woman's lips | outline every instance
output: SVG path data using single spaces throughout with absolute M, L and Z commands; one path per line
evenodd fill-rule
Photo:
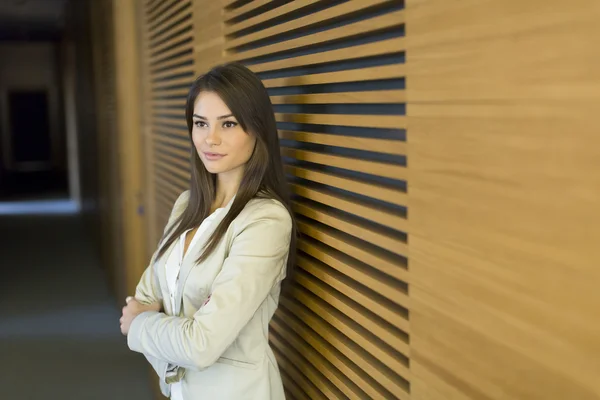
M 225 155 L 223 154 L 207 152 L 205 152 L 203 153 L 206 159 L 209 160 L 213 161 L 218 160 L 224 157 Z

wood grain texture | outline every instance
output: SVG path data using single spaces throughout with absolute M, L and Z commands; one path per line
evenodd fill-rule
M 559 1 L 468 1 L 416 0 L 407 2 L 407 90 L 409 138 L 409 178 L 411 302 L 411 348 L 412 398 L 416 400 L 481 399 L 576 399 L 600 399 L 600 323 L 597 317 L 600 306 L 600 292 L 596 287 L 600 277 L 600 221 L 597 203 L 600 185 L 599 128 L 597 113 L 600 103 L 600 57 L 596 49 L 600 35 L 600 3 L 593 0 L 577 0 L 567 4 Z

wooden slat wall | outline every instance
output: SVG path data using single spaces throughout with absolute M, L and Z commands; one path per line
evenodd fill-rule
M 600 36 L 600 3 L 596 0 L 519 0 L 485 1 L 409 0 L 406 7 L 407 41 L 407 110 L 410 139 L 410 170 L 411 384 L 413 400 L 517 400 L 591 400 L 600 398 L 600 291 L 597 286 L 600 281 L 600 214 L 598 206 L 600 195 L 600 77 L 598 45 Z
M 193 78 L 219 63 L 238 60 L 257 72 L 270 92 L 280 130 L 281 152 L 294 194 L 294 205 L 302 235 L 299 245 L 298 274 L 291 295 L 281 300 L 281 307 L 273 321 L 271 341 L 279 361 L 289 399 L 408 399 L 410 391 L 409 356 L 409 324 L 407 220 L 406 122 L 404 112 L 404 20 L 403 1 L 368 0 L 362 1 L 277 1 L 145 0 L 141 12 L 144 29 L 144 65 L 146 132 L 152 139 L 146 167 L 153 181 L 147 202 L 152 226 L 150 243 L 157 241 L 175 197 L 189 185 L 189 146 L 184 117 L 184 97 Z
M 221 61 L 241 61 L 259 75 L 271 93 L 280 134 L 281 151 L 294 195 L 294 205 L 301 233 L 296 283 L 289 297 L 283 297 L 271 327 L 271 344 L 279 360 L 289 399 L 408 399 L 410 394 L 407 247 L 404 87 L 404 14 L 402 1 L 306 1 L 285 2 L 224 2 L 222 31 L 225 41 L 215 41 L 223 56 Z
M 116 108 L 114 29 L 112 1 L 108 0 L 88 1 L 91 23 L 91 27 L 93 38 L 94 87 L 97 119 L 98 139 L 97 145 L 99 181 L 99 212 L 100 216 L 103 262 L 107 268 L 113 292 L 121 299 L 126 292 L 123 253 L 123 246 L 122 219 L 120 203 L 121 191 L 119 186 L 120 176 Z
M 172 205 L 178 195 L 189 187 L 189 144 L 184 107 L 188 89 L 195 76 L 193 56 L 194 38 L 191 0 L 167 0 L 165 1 L 146 1 L 140 11 L 143 28 L 143 80 L 145 84 L 142 90 L 145 101 L 143 107 L 143 128 L 146 144 L 147 203 L 150 220 L 148 224 L 150 248 L 155 247 L 162 232 Z

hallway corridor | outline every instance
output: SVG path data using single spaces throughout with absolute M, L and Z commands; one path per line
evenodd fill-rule
M 151 399 L 149 368 L 143 356 L 130 352 L 119 330 L 120 307 L 111 296 L 92 244 L 85 231 L 80 217 L 76 214 L 68 215 L 69 203 L 56 201 L 54 209 L 60 211 L 52 215 L 0 215 L 0 251 L 2 276 L 0 283 L 0 398 L 27 400 L 122 400 Z M 0 204 L 0 214 L 8 208 Z

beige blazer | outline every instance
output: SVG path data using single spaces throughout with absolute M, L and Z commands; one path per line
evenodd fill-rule
M 278 305 L 281 281 L 285 276 L 292 226 L 291 218 L 285 207 L 277 201 L 268 199 L 252 199 L 232 223 L 216 249 L 202 264 L 195 264 L 196 256 L 226 213 L 220 213 L 210 228 L 203 232 L 181 266 L 175 309 L 171 309 L 168 293 L 166 281 L 165 262 L 174 245 L 158 260 L 155 254 L 137 286 L 135 297 L 143 303 L 162 301 L 164 313 L 150 311 L 142 313 L 133 320 L 127 339 L 130 349 L 144 354 L 159 376 L 163 395 L 170 397 L 170 383 L 181 381 L 184 400 L 280 400 L 285 398 L 277 363 L 268 342 L 268 325 Z M 171 226 L 187 205 L 190 192 L 184 192 L 175 203 L 167 227 Z M 231 207 L 231 201 L 225 211 Z

